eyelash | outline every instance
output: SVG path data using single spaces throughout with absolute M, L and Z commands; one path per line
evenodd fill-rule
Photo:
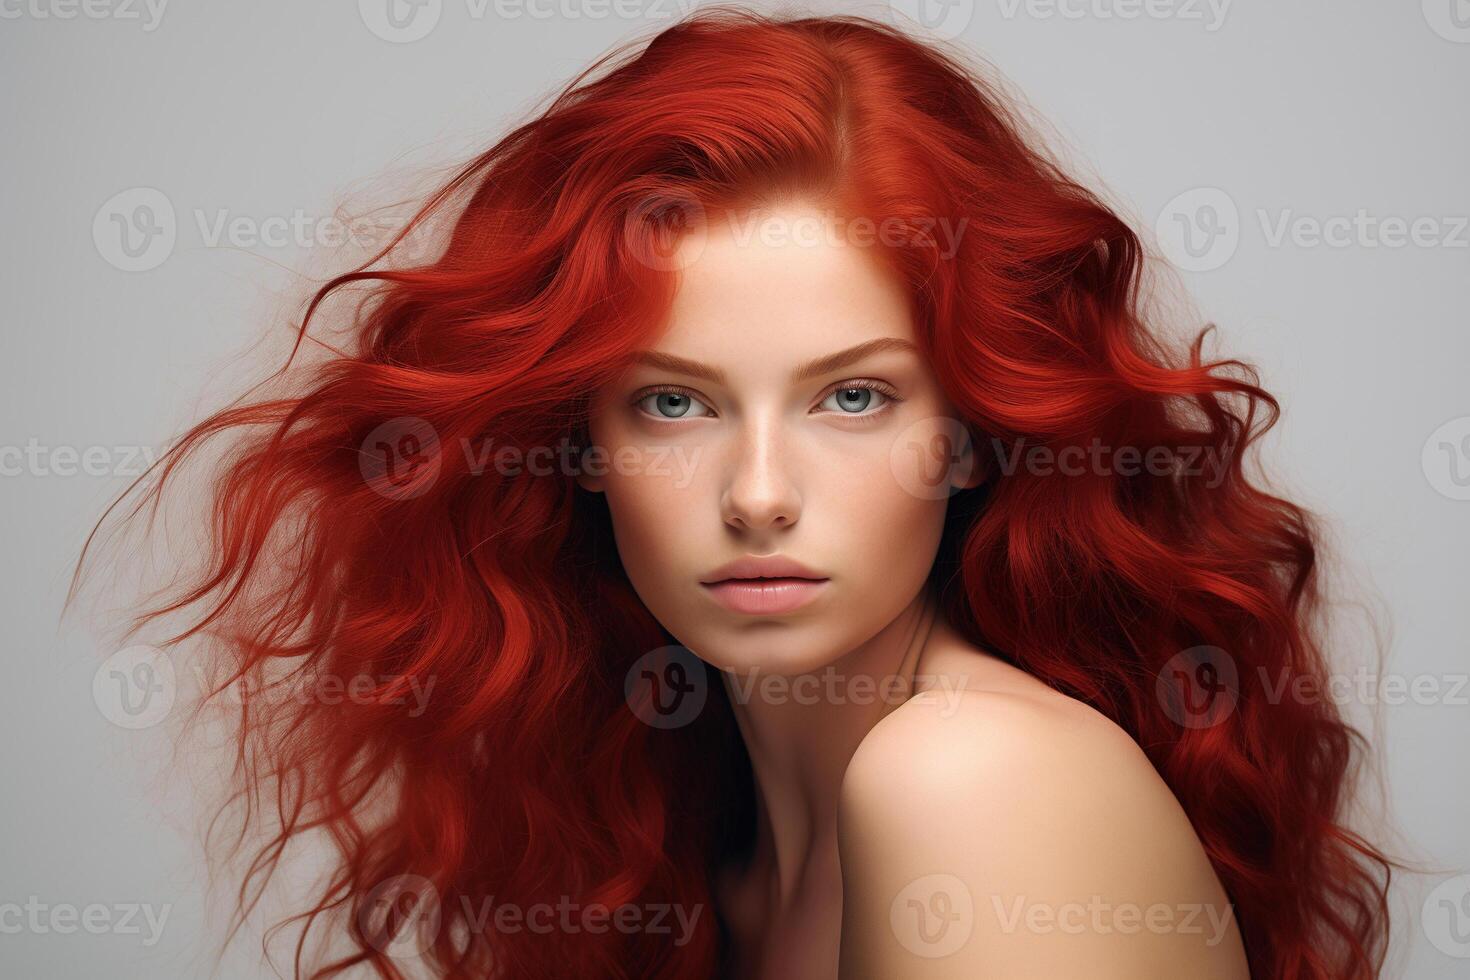
M 873 379 L 852 379 L 832 386 L 825 390 L 817 400 L 819 404 L 835 393 L 855 389 L 875 390 L 884 395 L 887 400 L 877 409 L 858 414 L 840 412 L 828 413 L 863 423 L 886 414 L 889 406 L 902 401 L 893 387 L 887 383 Z M 692 399 L 698 398 L 691 390 L 677 385 L 666 384 L 653 386 L 640 390 L 632 400 L 635 408 L 651 396 L 665 393 L 686 395 Z M 645 415 L 658 421 L 672 423 L 681 419 L 663 417 L 644 411 Z

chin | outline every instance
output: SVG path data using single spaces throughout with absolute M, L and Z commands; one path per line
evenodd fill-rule
M 738 674 L 753 671 L 761 675 L 794 676 L 819 671 L 841 658 L 844 648 L 840 640 L 819 634 L 814 623 L 768 619 L 738 625 L 730 631 L 723 631 L 717 636 L 707 634 L 703 644 L 686 643 L 689 649 L 710 665 L 718 669 Z

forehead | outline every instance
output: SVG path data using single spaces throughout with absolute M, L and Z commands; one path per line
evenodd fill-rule
M 721 214 L 710 218 L 702 235 L 691 235 L 680 245 L 678 286 L 673 298 L 666 330 L 652 347 L 662 352 L 723 364 L 744 360 L 774 371 L 879 337 L 895 337 L 915 342 L 906 285 L 882 259 L 875 246 L 844 241 L 829 212 L 800 205 L 755 212 Z

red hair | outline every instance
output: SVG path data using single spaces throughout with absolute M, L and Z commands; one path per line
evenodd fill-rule
M 1222 463 L 1219 473 L 999 473 L 953 499 L 932 583 L 951 621 L 978 644 L 1107 715 L 1139 742 L 1181 803 L 1235 906 L 1253 975 L 1288 980 L 1374 977 L 1386 947 L 1388 858 L 1341 823 L 1362 741 L 1326 700 L 1270 699 L 1263 677 L 1326 677 L 1315 629 L 1320 537 L 1308 512 L 1249 483 L 1241 461 L 1280 411 L 1247 364 L 1201 361 L 1203 336 L 1176 352 L 1142 322 L 1142 245 L 1124 221 L 1041 152 L 993 89 L 958 57 L 857 17 L 784 19 L 722 10 L 700 13 L 589 68 L 540 113 L 465 166 L 417 214 L 410 229 L 457 201 L 452 231 L 433 260 L 389 268 L 383 257 L 325 283 L 307 307 L 300 332 L 331 293 L 366 283 L 349 348 L 313 367 L 299 394 L 235 403 L 192 428 L 171 448 L 147 494 L 158 494 L 180 460 L 223 432 L 242 439 L 213 486 L 213 545 L 200 578 L 138 618 L 188 613 L 183 633 L 215 638 L 237 678 L 272 678 L 283 664 L 303 676 L 382 679 L 367 697 L 243 704 L 238 732 L 241 799 L 272 790 L 279 820 L 240 888 L 242 916 L 291 839 L 318 829 L 336 842 L 335 873 L 304 918 L 301 945 L 321 915 L 346 915 L 354 951 L 310 973 L 328 978 L 359 962 L 397 978 L 371 911 L 381 883 L 408 874 L 433 884 L 443 914 L 427 955 L 445 977 L 708 977 L 719 971 L 725 938 L 713 910 L 699 917 L 688 942 L 619 929 L 559 933 L 474 928 L 474 902 L 673 905 L 712 910 L 711 872 L 751 831 L 749 765 L 718 683 L 695 723 L 666 731 L 642 723 L 624 700 L 624 673 L 639 656 L 673 641 L 636 596 L 618 563 L 605 504 L 566 475 L 479 469 L 455 447 L 492 441 L 521 451 L 583 436 L 588 400 L 656 330 L 674 284 L 657 260 L 689 214 L 800 192 L 877 220 L 944 216 L 967 222 L 953 255 L 937 240 L 884 251 L 911 286 L 917 331 L 948 395 L 982 447 L 1110 445 L 1201 449 Z M 1182 650 L 1222 648 L 1238 670 L 1233 709 L 1207 726 L 1181 725 L 1155 682 Z M 417 469 L 388 475 L 363 464 L 385 424 L 392 439 L 416 438 Z M 417 714 L 403 692 L 433 682 L 432 695 Z

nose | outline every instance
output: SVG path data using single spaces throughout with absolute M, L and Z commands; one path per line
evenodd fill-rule
M 722 516 L 727 525 L 749 531 L 790 526 L 798 520 L 801 505 L 800 494 L 788 468 L 789 460 L 776 423 L 770 420 L 752 420 L 740 433 L 731 464 L 731 471 L 721 499 Z

